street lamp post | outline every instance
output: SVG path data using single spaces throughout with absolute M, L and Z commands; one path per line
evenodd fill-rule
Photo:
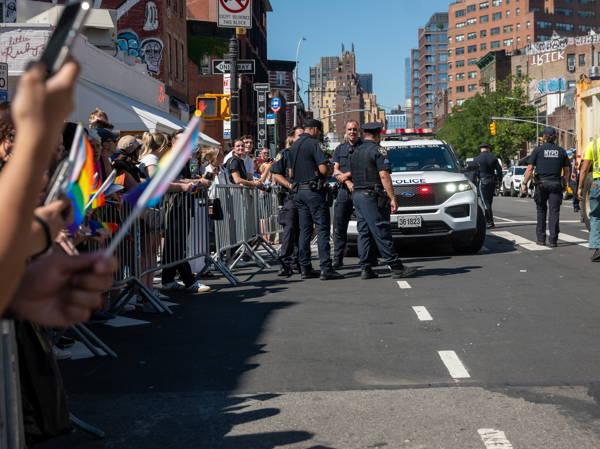
M 299 53 L 302 42 L 306 40 L 303 36 L 299 41 L 297 47 L 295 62 L 294 79 L 294 89 L 293 120 L 293 124 L 295 128 L 297 126 L 298 116 L 298 75 Z

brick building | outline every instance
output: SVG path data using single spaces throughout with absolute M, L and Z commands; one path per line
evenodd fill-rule
M 277 144 L 278 148 L 283 148 L 285 144 L 285 140 L 287 131 L 293 129 L 293 105 L 288 105 L 294 101 L 294 71 L 296 64 L 294 61 L 268 60 L 269 81 L 271 88 L 271 93 L 272 97 L 279 97 L 282 101 L 282 107 L 278 114 L 278 130 L 277 134 L 278 140 Z M 299 113 L 299 123 L 302 123 L 302 114 Z M 299 105 L 299 112 L 304 109 Z M 274 134 L 270 140 L 274 141 Z
M 459 105 L 479 91 L 479 71 L 477 62 L 490 51 L 497 51 L 503 49 L 510 53 L 536 42 L 550 40 L 555 32 L 562 36 L 571 36 L 584 34 L 600 26 L 600 2 L 593 0 L 458 0 L 449 6 L 448 52 L 449 56 L 448 91 L 450 107 Z

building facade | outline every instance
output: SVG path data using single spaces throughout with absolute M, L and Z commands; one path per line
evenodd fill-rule
M 386 118 L 387 124 L 386 129 L 392 130 L 408 128 L 407 115 L 405 111 L 404 111 L 399 107 L 395 109 L 386 114 Z
M 413 102 L 414 126 L 421 128 L 434 128 L 434 108 L 435 92 L 447 89 L 448 53 L 447 35 L 448 27 L 448 13 L 434 13 L 425 26 L 418 31 L 418 39 L 419 45 L 418 54 L 413 51 L 413 58 L 418 57 L 418 65 L 413 63 Z
M 363 92 L 366 93 L 372 93 L 374 92 L 373 87 L 373 76 L 372 72 L 367 74 L 358 74 L 359 83 Z
M 327 57 L 321 57 L 319 62 L 315 67 L 310 67 L 309 90 L 308 95 L 309 109 L 316 113 L 322 106 L 323 108 L 322 96 L 327 93 L 327 82 L 334 79 L 334 75 L 338 70 L 340 63 L 340 58 L 337 56 L 331 56 Z
M 408 119 L 408 128 L 415 128 L 420 126 L 420 91 L 421 93 L 420 84 L 420 53 L 419 49 L 411 49 L 411 65 L 410 88 L 410 93 L 409 97 L 411 104 L 411 113 Z
M 585 34 L 600 27 L 600 2 L 592 0 L 459 0 L 449 5 L 448 53 L 449 57 L 448 90 L 450 108 L 460 104 L 480 91 L 479 83 L 480 77 L 477 62 L 490 51 L 504 50 L 508 53 L 513 53 L 538 41 L 550 41 L 554 33 L 564 37 Z

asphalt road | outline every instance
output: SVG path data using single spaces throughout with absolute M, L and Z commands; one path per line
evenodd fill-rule
M 416 244 L 405 250 L 408 264 L 421 267 L 418 276 L 401 284 L 388 277 L 361 282 L 356 265 L 342 271 L 349 277 L 341 281 L 279 281 L 273 269 L 255 273 L 247 268 L 243 272 L 244 285 L 231 289 L 220 279 L 209 282 L 220 290 L 209 295 L 175 297 L 174 316 L 135 313 L 128 316 L 148 323 L 116 328 L 98 325 L 91 328 L 119 353 L 119 359 L 94 358 L 62 362 L 72 412 L 108 432 L 104 441 L 94 441 L 80 431 L 40 448 L 87 448 L 268 449 L 272 448 L 315 449 L 409 448 L 414 449 L 597 449 L 600 445 L 600 351 L 600 298 L 596 292 L 599 266 L 589 263 L 590 250 L 583 246 L 588 236 L 568 203 L 563 206 L 560 245 L 554 249 L 535 247 L 534 203 L 528 199 L 497 198 L 494 206 L 498 227 L 489 234 L 481 254 L 457 257 L 447 248 Z

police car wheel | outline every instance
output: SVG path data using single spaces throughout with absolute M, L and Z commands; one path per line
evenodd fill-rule
M 460 254 L 476 254 L 480 250 L 484 243 L 486 235 L 486 222 L 484 213 L 482 209 L 478 207 L 477 228 L 475 233 L 469 240 L 459 239 L 458 238 L 452 241 L 453 250 Z

